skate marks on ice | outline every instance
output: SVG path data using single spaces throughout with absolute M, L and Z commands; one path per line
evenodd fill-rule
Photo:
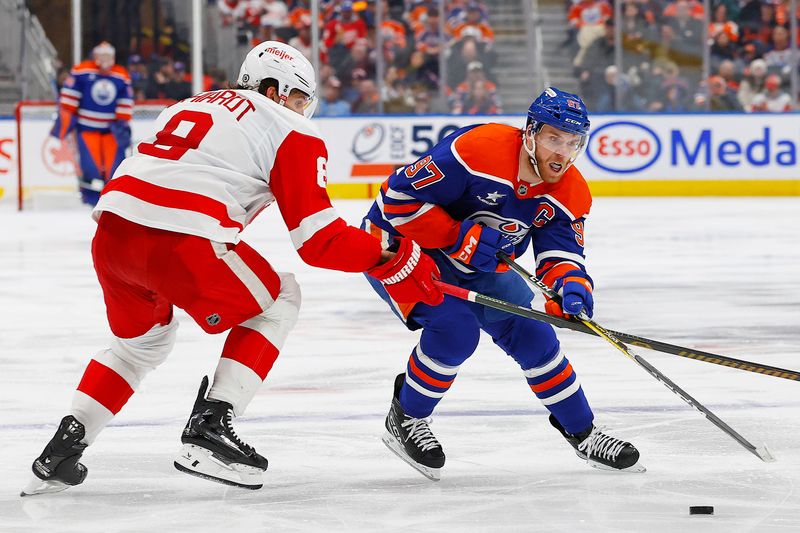
M 391 397 L 391 380 L 404 366 L 417 335 L 405 331 L 359 276 L 313 270 L 299 262 L 278 215 L 266 210 L 244 236 L 251 244 L 265 252 L 278 270 L 296 271 L 305 299 L 297 328 L 241 424 L 241 431 L 270 461 L 263 489 L 252 492 L 211 483 L 179 473 L 171 466 L 199 376 L 212 370 L 224 338 L 204 336 L 182 313 L 178 345 L 166 363 L 148 378 L 112 427 L 83 455 L 90 474 L 84 484 L 61 493 L 22 499 L 17 494 L 30 476 L 30 464 L 52 434 L 88 358 L 106 343 L 105 313 L 88 254 L 93 225 L 86 212 L 15 215 L 0 211 L 0 243 L 0 316 L 0 445 L 6 453 L 0 481 L 0 531 L 193 531 L 198 525 L 230 531 L 443 531 L 530 531 L 533 527 L 566 530 L 642 532 L 715 531 L 791 532 L 800 530 L 800 455 L 797 384 L 643 350 L 655 365 L 746 436 L 768 444 L 779 462 L 767 465 L 757 461 L 629 361 L 598 340 L 570 333 L 560 335 L 599 420 L 638 448 L 649 470 L 639 477 L 589 468 L 547 423 L 545 410 L 533 399 L 515 363 L 484 338 L 436 413 L 436 431 L 448 458 L 439 483 L 428 481 L 389 452 L 379 440 Z M 778 366 L 794 367 L 800 343 L 800 287 L 795 274 L 800 259 L 798 200 L 684 200 L 677 212 L 667 199 L 598 199 L 587 228 L 587 254 L 597 286 L 597 318 L 612 328 Z M 336 202 L 347 219 L 355 223 L 367 208 L 363 202 Z M 715 505 L 714 517 L 688 517 L 689 505 Z

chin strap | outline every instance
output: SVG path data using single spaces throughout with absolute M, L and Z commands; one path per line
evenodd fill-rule
M 532 147 L 528 149 L 527 140 L 527 130 L 523 130 L 523 134 L 522 141 L 523 147 L 528 154 L 529 155 L 529 159 L 538 178 L 542 179 L 539 169 L 535 154 L 536 145 L 532 135 L 531 138 Z

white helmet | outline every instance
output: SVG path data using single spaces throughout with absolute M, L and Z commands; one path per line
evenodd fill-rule
M 316 87 L 316 79 L 313 67 L 306 57 L 298 50 L 286 44 L 275 41 L 266 41 L 254 47 L 247 55 L 242 64 L 237 82 L 242 87 L 257 90 L 262 80 L 269 78 L 278 80 L 278 93 L 283 106 L 292 89 L 297 89 L 308 95 L 308 100 L 304 109 L 304 115 L 310 119 L 316 107 L 317 100 L 315 95 Z
M 111 44 L 106 41 L 103 41 L 93 48 L 92 53 L 92 57 L 101 69 L 106 70 L 110 69 L 114 65 L 115 59 L 115 49 Z

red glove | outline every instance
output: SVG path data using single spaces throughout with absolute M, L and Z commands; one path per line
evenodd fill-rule
M 440 289 L 434 285 L 433 280 L 440 277 L 439 269 L 431 258 L 422 252 L 418 244 L 409 238 L 400 238 L 396 240 L 399 245 L 396 255 L 385 263 L 373 267 L 366 272 L 381 282 L 392 299 L 399 303 L 415 303 L 420 302 L 434 306 L 442 303 L 444 296 Z

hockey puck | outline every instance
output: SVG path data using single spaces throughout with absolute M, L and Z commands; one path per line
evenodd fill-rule
M 714 506 L 689 506 L 689 515 L 714 515 Z

